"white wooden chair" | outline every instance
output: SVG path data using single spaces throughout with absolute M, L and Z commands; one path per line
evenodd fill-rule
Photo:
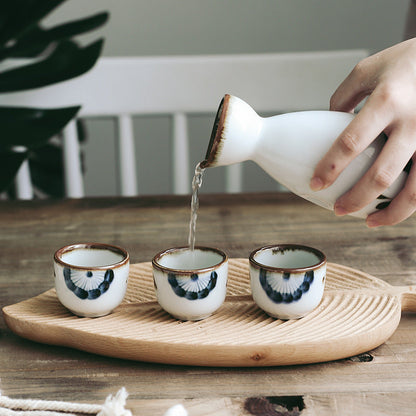
M 258 112 L 284 112 L 300 110 L 328 108 L 329 98 L 337 86 L 357 63 L 369 54 L 364 49 L 342 51 L 228 55 L 150 57 L 101 58 L 93 69 L 81 77 L 52 86 L 19 93 L 0 94 L 0 105 L 19 105 L 48 108 L 82 104 L 79 117 L 117 116 L 118 126 L 121 188 L 121 196 L 138 195 L 132 122 L 133 115 L 168 114 L 173 117 L 173 192 L 177 194 L 189 193 L 190 189 L 189 155 L 187 129 L 187 115 L 194 113 L 214 113 L 225 92 L 235 95 L 250 103 Z M 75 119 L 64 128 L 64 163 L 67 197 L 79 198 L 84 196 L 84 190 Z M 28 166 L 25 162 L 18 173 L 16 184 L 18 198 L 31 199 L 33 195 Z M 228 168 L 226 191 L 238 192 L 242 189 L 241 168 L 237 165 Z

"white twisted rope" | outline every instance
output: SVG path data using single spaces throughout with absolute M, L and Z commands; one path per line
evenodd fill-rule
M 98 416 L 133 416 L 130 410 L 125 409 L 126 401 L 128 394 L 124 387 L 119 390 L 115 396 L 109 395 L 106 399 L 104 405 L 85 404 L 57 401 L 38 400 L 26 399 L 13 399 L 2 395 L 0 390 L 0 416 L 77 416 L 80 414 L 90 414 Z M 164 416 L 187 416 L 188 414 L 184 407 L 179 404 L 168 409 Z
M 0 393 L 0 416 L 62 416 L 63 413 L 66 416 L 76 416 L 76 414 L 93 414 L 99 416 L 132 416 L 130 410 L 125 409 L 126 399 L 128 395 L 124 387 L 117 392 L 115 396 L 109 395 L 106 399 L 104 405 L 84 404 L 58 401 L 34 400 L 30 399 L 14 399 L 4 396 Z

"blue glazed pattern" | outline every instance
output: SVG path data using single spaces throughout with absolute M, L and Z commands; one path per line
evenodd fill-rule
M 168 281 L 176 295 L 180 297 L 183 297 L 189 300 L 194 300 L 206 298 L 216 285 L 218 275 L 214 270 L 209 276 L 205 276 L 201 278 L 198 274 L 192 274 L 190 278 L 188 277 L 178 277 L 173 273 L 168 273 Z
M 65 267 L 63 271 L 65 283 L 69 290 L 71 290 L 79 299 L 89 299 L 91 300 L 96 299 L 108 290 L 114 278 L 114 273 L 112 269 L 97 272 L 72 270 L 69 268 Z
M 304 293 L 308 292 L 311 285 L 314 279 L 314 272 L 313 270 L 305 272 L 303 281 L 299 284 L 295 279 L 291 279 L 290 273 L 283 273 L 283 277 L 278 279 L 271 277 L 265 269 L 260 269 L 259 280 L 263 289 L 269 298 L 275 303 L 290 303 L 299 300 Z

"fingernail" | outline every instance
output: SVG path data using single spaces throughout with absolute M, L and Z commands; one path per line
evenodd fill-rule
M 334 208 L 334 212 L 336 216 L 343 216 L 347 214 L 347 211 L 340 205 L 335 205 Z
M 313 177 L 310 182 L 310 187 L 313 191 L 317 191 L 321 190 L 324 186 L 324 184 L 321 178 L 317 177 Z
M 367 218 L 366 223 L 367 227 L 372 228 L 374 228 L 380 226 L 381 224 L 374 219 L 372 218 Z

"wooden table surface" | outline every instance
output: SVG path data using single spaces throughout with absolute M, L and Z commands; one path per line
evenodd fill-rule
M 358 415 L 414 415 L 416 406 L 416 314 L 403 313 L 399 327 L 388 341 L 376 349 L 357 357 L 319 364 L 284 367 L 250 368 L 214 368 L 178 366 L 146 363 L 103 357 L 67 348 L 39 344 L 19 337 L 10 331 L 2 319 L 0 323 L 0 391 L 8 397 L 69 401 L 83 403 L 103 403 L 107 395 L 114 394 L 124 385 L 129 394 L 126 407 L 136 415 L 162 415 L 171 405 L 182 403 L 191 415 Z M 150 261 L 155 253 L 167 247 L 187 244 L 190 196 L 172 197 L 110 198 L 102 199 L 0 202 L 0 307 L 10 305 L 42 293 L 53 286 L 52 256 L 56 249 L 68 243 L 94 241 L 111 243 L 125 247 L 130 252 L 132 263 Z M 362 220 L 349 217 L 337 218 L 332 213 L 289 194 L 205 195 L 202 191 L 197 227 L 197 244 L 216 246 L 226 251 L 230 257 L 246 257 L 255 248 L 266 244 L 287 242 L 311 245 L 324 251 L 329 261 L 357 268 L 395 285 L 416 285 L 416 215 L 397 226 L 369 230 Z

